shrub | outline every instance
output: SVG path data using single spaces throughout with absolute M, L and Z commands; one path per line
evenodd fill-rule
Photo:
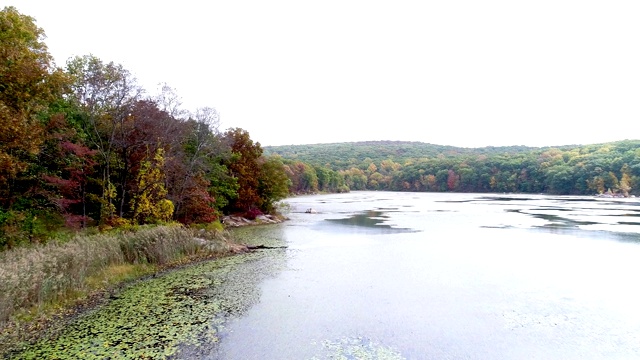
M 257 208 L 251 208 L 245 212 L 244 217 L 250 220 L 254 220 L 257 217 L 263 214 L 261 210 Z

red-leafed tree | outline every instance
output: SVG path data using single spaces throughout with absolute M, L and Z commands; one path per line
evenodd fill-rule
M 459 177 L 455 172 L 455 171 L 450 169 L 448 170 L 447 183 L 447 187 L 449 191 L 453 191 L 457 189 L 459 182 Z
M 92 157 L 97 153 L 83 145 L 75 144 L 64 140 L 60 145 L 60 155 L 67 160 L 67 166 L 63 168 L 63 173 L 59 176 L 47 175 L 43 175 L 44 181 L 49 185 L 57 187 L 59 197 L 55 197 L 51 200 L 58 206 L 60 213 L 64 216 L 66 225 L 72 228 L 86 227 L 88 223 L 91 219 L 88 215 L 87 202 L 87 189 L 89 178 L 93 172 L 93 167 L 97 164 Z
M 73 127 L 69 125 L 64 115 L 60 113 L 51 117 L 45 129 L 46 139 L 38 158 L 41 165 L 43 185 L 41 192 L 65 219 L 66 225 L 72 228 L 86 227 L 91 219 L 90 213 L 96 204 L 91 202 L 91 196 L 89 188 L 89 184 L 94 173 L 94 169 L 97 164 L 95 160 L 96 151 L 90 149 L 84 145 Z
M 262 155 L 263 151 L 259 143 L 254 143 L 251 139 L 247 131 L 239 128 L 234 128 L 226 131 L 224 137 L 230 146 L 232 156 L 227 165 L 231 175 L 236 178 L 239 186 L 237 194 L 237 198 L 230 203 L 228 210 L 237 212 L 248 211 L 254 208 L 261 208 L 262 204 L 262 200 L 258 191 L 260 172 L 260 166 L 258 161 Z
M 175 216 L 178 221 L 185 224 L 202 223 L 207 223 L 215 221 L 218 217 L 218 213 L 215 207 L 215 200 L 208 190 L 210 182 L 199 175 L 190 176 L 188 186 L 183 186 L 183 195 L 180 202 L 181 208 L 176 212 Z

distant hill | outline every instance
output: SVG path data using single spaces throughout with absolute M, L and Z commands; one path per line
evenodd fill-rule
M 368 141 L 364 142 L 356 142 L 302 145 L 267 146 L 263 147 L 265 155 L 280 155 L 283 159 L 298 160 L 309 164 L 322 165 L 330 164 L 335 168 L 343 168 L 349 164 L 361 163 L 364 159 L 369 159 L 376 163 L 385 160 L 392 160 L 396 162 L 403 163 L 408 160 L 438 157 L 457 157 L 463 155 L 496 155 L 501 154 L 505 155 L 526 153 L 548 149 L 535 147 L 519 146 L 468 148 L 432 144 L 420 142 L 398 141 Z M 564 146 L 555 148 L 568 149 L 576 146 Z
M 625 140 L 611 143 L 584 145 L 571 145 L 551 147 L 532 147 L 520 146 L 465 148 L 416 142 L 384 141 L 278 146 L 263 147 L 266 155 L 281 155 L 295 192 L 332 191 L 346 189 L 359 190 L 426 191 L 550 193 L 554 194 L 627 196 L 640 195 L 640 140 Z

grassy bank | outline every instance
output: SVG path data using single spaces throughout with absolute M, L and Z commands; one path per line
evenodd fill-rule
M 76 304 L 98 290 L 108 288 L 122 282 L 155 272 L 163 267 L 193 260 L 237 251 L 241 248 L 227 240 L 222 231 L 193 230 L 177 225 L 140 228 L 136 231 L 84 236 L 80 235 L 64 243 L 50 243 L 43 245 L 14 249 L 0 253 L 0 339 L 7 341 L 27 336 L 26 329 L 36 329 L 50 316 Z

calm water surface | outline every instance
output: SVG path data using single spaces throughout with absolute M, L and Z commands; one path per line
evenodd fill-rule
M 268 231 L 288 241 L 289 247 L 285 270 L 262 282 L 260 301 L 242 316 L 228 324 L 218 350 L 209 357 L 224 359 L 323 359 L 327 358 L 474 359 L 640 359 L 640 200 L 514 195 L 355 192 L 348 194 L 302 196 L 287 201 L 291 206 L 290 221 Z M 307 208 L 316 209 L 316 214 L 304 213 Z

